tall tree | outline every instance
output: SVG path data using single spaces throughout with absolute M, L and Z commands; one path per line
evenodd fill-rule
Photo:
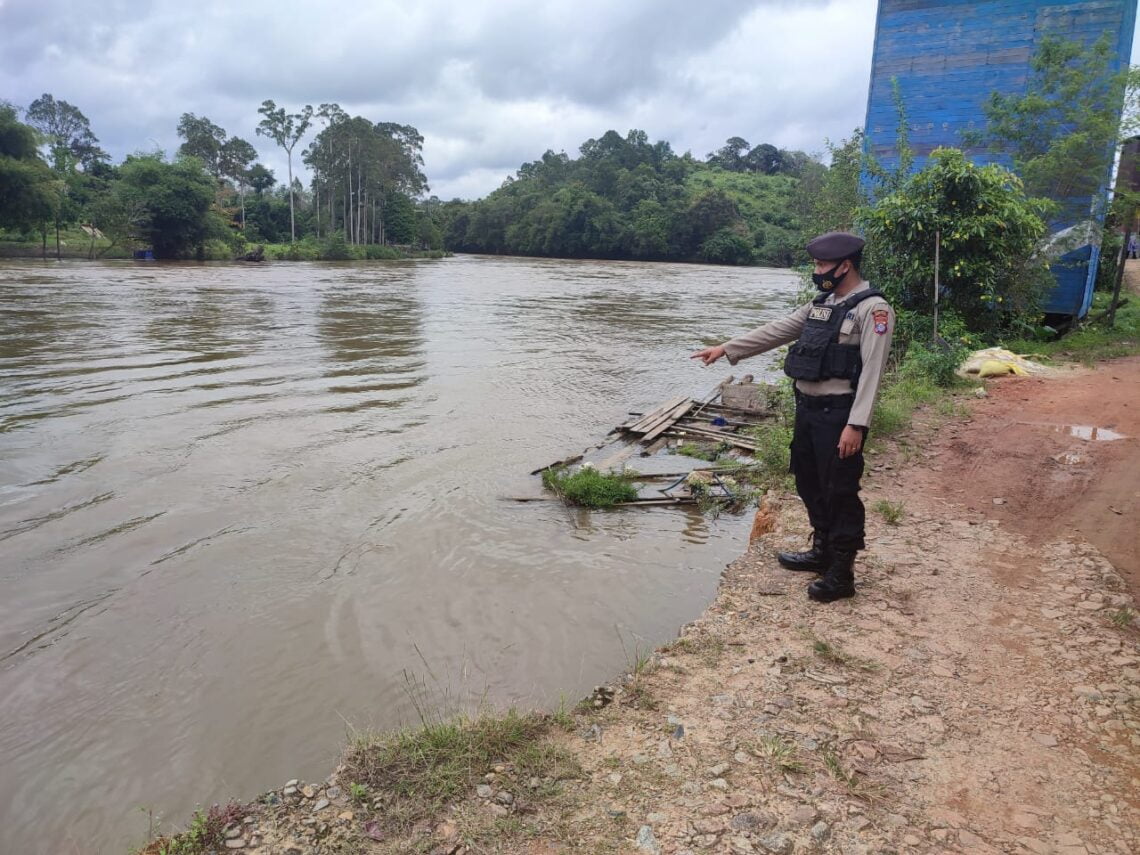
M 184 141 L 177 150 L 180 155 L 197 157 L 211 174 L 220 179 L 223 175 L 221 168 L 221 154 L 227 139 L 226 131 L 205 117 L 199 117 L 192 113 L 183 113 L 177 127 L 177 133 Z
M 266 190 L 271 189 L 276 182 L 274 172 L 261 164 L 255 164 L 248 170 L 247 177 L 248 182 L 255 194 L 259 195 L 263 194 Z
M 286 151 L 288 164 L 288 181 L 290 205 L 290 227 L 291 241 L 295 241 L 295 209 L 291 160 L 293 149 L 310 127 L 313 114 L 312 105 L 305 105 L 299 113 L 293 114 L 287 113 L 284 108 L 278 108 L 273 100 L 266 99 L 258 110 L 263 117 L 256 130 L 258 134 L 272 139 Z
M 86 169 L 95 163 L 108 160 L 108 155 L 101 149 L 86 117 L 78 108 L 62 100 L 56 100 L 51 94 L 45 93 L 28 107 L 25 115 L 27 123 L 41 132 L 47 138 L 53 167 L 60 175 L 71 169 L 77 164 Z
M 221 176 L 234 181 L 238 188 L 241 205 L 241 223 L 243 231 L 245 227 L 245 189 L 249 179 L 249 173 L 257 154 L 253 146 L 247 141 L 239 137 L 232 137 L 223 144 L 219 152 L 219 172 Z

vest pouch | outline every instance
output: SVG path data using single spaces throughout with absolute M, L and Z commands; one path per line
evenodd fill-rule
M 818 381 L 824 377 L 824 360 L 829 346 L 825 343 L 814 343 L 801 340 L 791 346 L 784 361 L 784 370 L 786 375 L 794 379 L 812 382 Z
M 860 371 L 861 365 L 861 357 L 859 345 L 848 345 L 832 344 L 827 349 L 823 364 L 825 377 L 844 379 L 855 381 Z

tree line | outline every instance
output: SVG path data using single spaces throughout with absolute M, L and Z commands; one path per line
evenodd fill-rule
M 52 235 L 59 255 L 62 233 L 79 225 L 90 237 L 89 257 L 128 247 L 148 247 L 156 257 L 231 257 L 251 244 L 321 240 L 346 246 L 420 243 L 437 249 L 443 241 L 428 214 L 417 210 L 414 199 L 428 189 L 421 155 L 423 139 L 415 127 L 351 116 L 334 103 L 290 113 L 270 100 L 261 103 L 256 133 L 274 141 L 287 155 L 288 180 L 280 185 L 272 170 L 257 161 L 257 151 L 248 140 L 232 135 L 207 117 L 184 112 L 176 127 L 181 143 L 173 159 L 158 151 L 133 153 L 114 165 L 80 108 L 45 93 L 24 110 L 0 101 L 0 229 L 15 240 L 39 240 L 45 256 Z M 314 175 L 308 191 L 293 176 L 294 152 L 316 120 L 324 125 L 309 145 L 298 152 Z
M 612 130 L 581 145 L 576 158 L 549 150 L 538 160 L 524 164 L 499 188 L 478 202 L 432 203 L 448 248 L 458 251 L 568 257 L 620 258 L 787 266 L 794 261 L 813 204 L 803 191 L 821 181 L 828 168 L 805 153 L 781 150 L 769 144 L 753 146 L 740 137 L 730 137 L 725 146 L 701 160 L 688 153 L 677 155 L 667 141 L 650 142 L 645 130 L 632 129 L 624 136 Z

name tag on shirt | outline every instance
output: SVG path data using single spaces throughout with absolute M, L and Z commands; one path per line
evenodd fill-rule
M 827 321 L 832 313 L 833 309 L 832 307 L 822 306 L 813 306 L 809 313 L 809 319 L 816 321 Z

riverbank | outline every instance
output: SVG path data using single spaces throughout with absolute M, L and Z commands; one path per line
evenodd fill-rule
M 266 261 L 350 261 L 432 259 L 448 257 L 452 254 L 442 249 L 417 249 L 412 247 L 381 244 L 357 245 L 348 244 L 339 235 L 320 239 L 305 237 L 294 243 L 266 244 L 249 243 L 232 246 L 226 241 L 211 240 L 203 247 L 201 257 L 189 260 L 214 261 L 230 261 L 242 259 L 260 246 Z M 42 241 L 23 241 L 0 237 L 0 258 L 56 260 L 120 260 L 133 258 L 132 248 L 112 244 L 106 237 L 97 236 L 94 240 L 81 229 L 73 228 L 63 231 L 58 246 L 53 232 L 45 245 Z
M 512 742 L 490 718 L 466 728 L 438 723 L 418 734 L 354 745 L 328 783 L 293 782 L 249 805 L 233 806 L 220 845 L 266 852 L 887 852 L 1134 852 L 1140 845 L 1136 781 L 1140 773 L 1140 654 L 1134 570 L 1120 566 L 1137 555 L 1135 526 L 1101 541 L 1103 514 L 1136 519 L 1140 409 L 1122 390 L 1140 388 L 1140 358 L 1130 357 L 1052 377 L 992 380 L 986 400 L 971 399 L 969 416 L 932 406 L 918 413 L 911 431 L 873 456 L 865 484 L 870 547 L 859 561 L 859 597 L 821 608 L 802 595 L 807 580 L 778 568 L 774 551 L 803 543 L 807 533 L 795 496 L 783 494 L 770 513 L 771 530 L 726 569 L 716 600 L 673 644 L 636 660 L 630 674 L 571 713 L 521 719 L 522 743 Z M 1060 428 L 1089 413 L 1126 439 L 1096 443 Z

